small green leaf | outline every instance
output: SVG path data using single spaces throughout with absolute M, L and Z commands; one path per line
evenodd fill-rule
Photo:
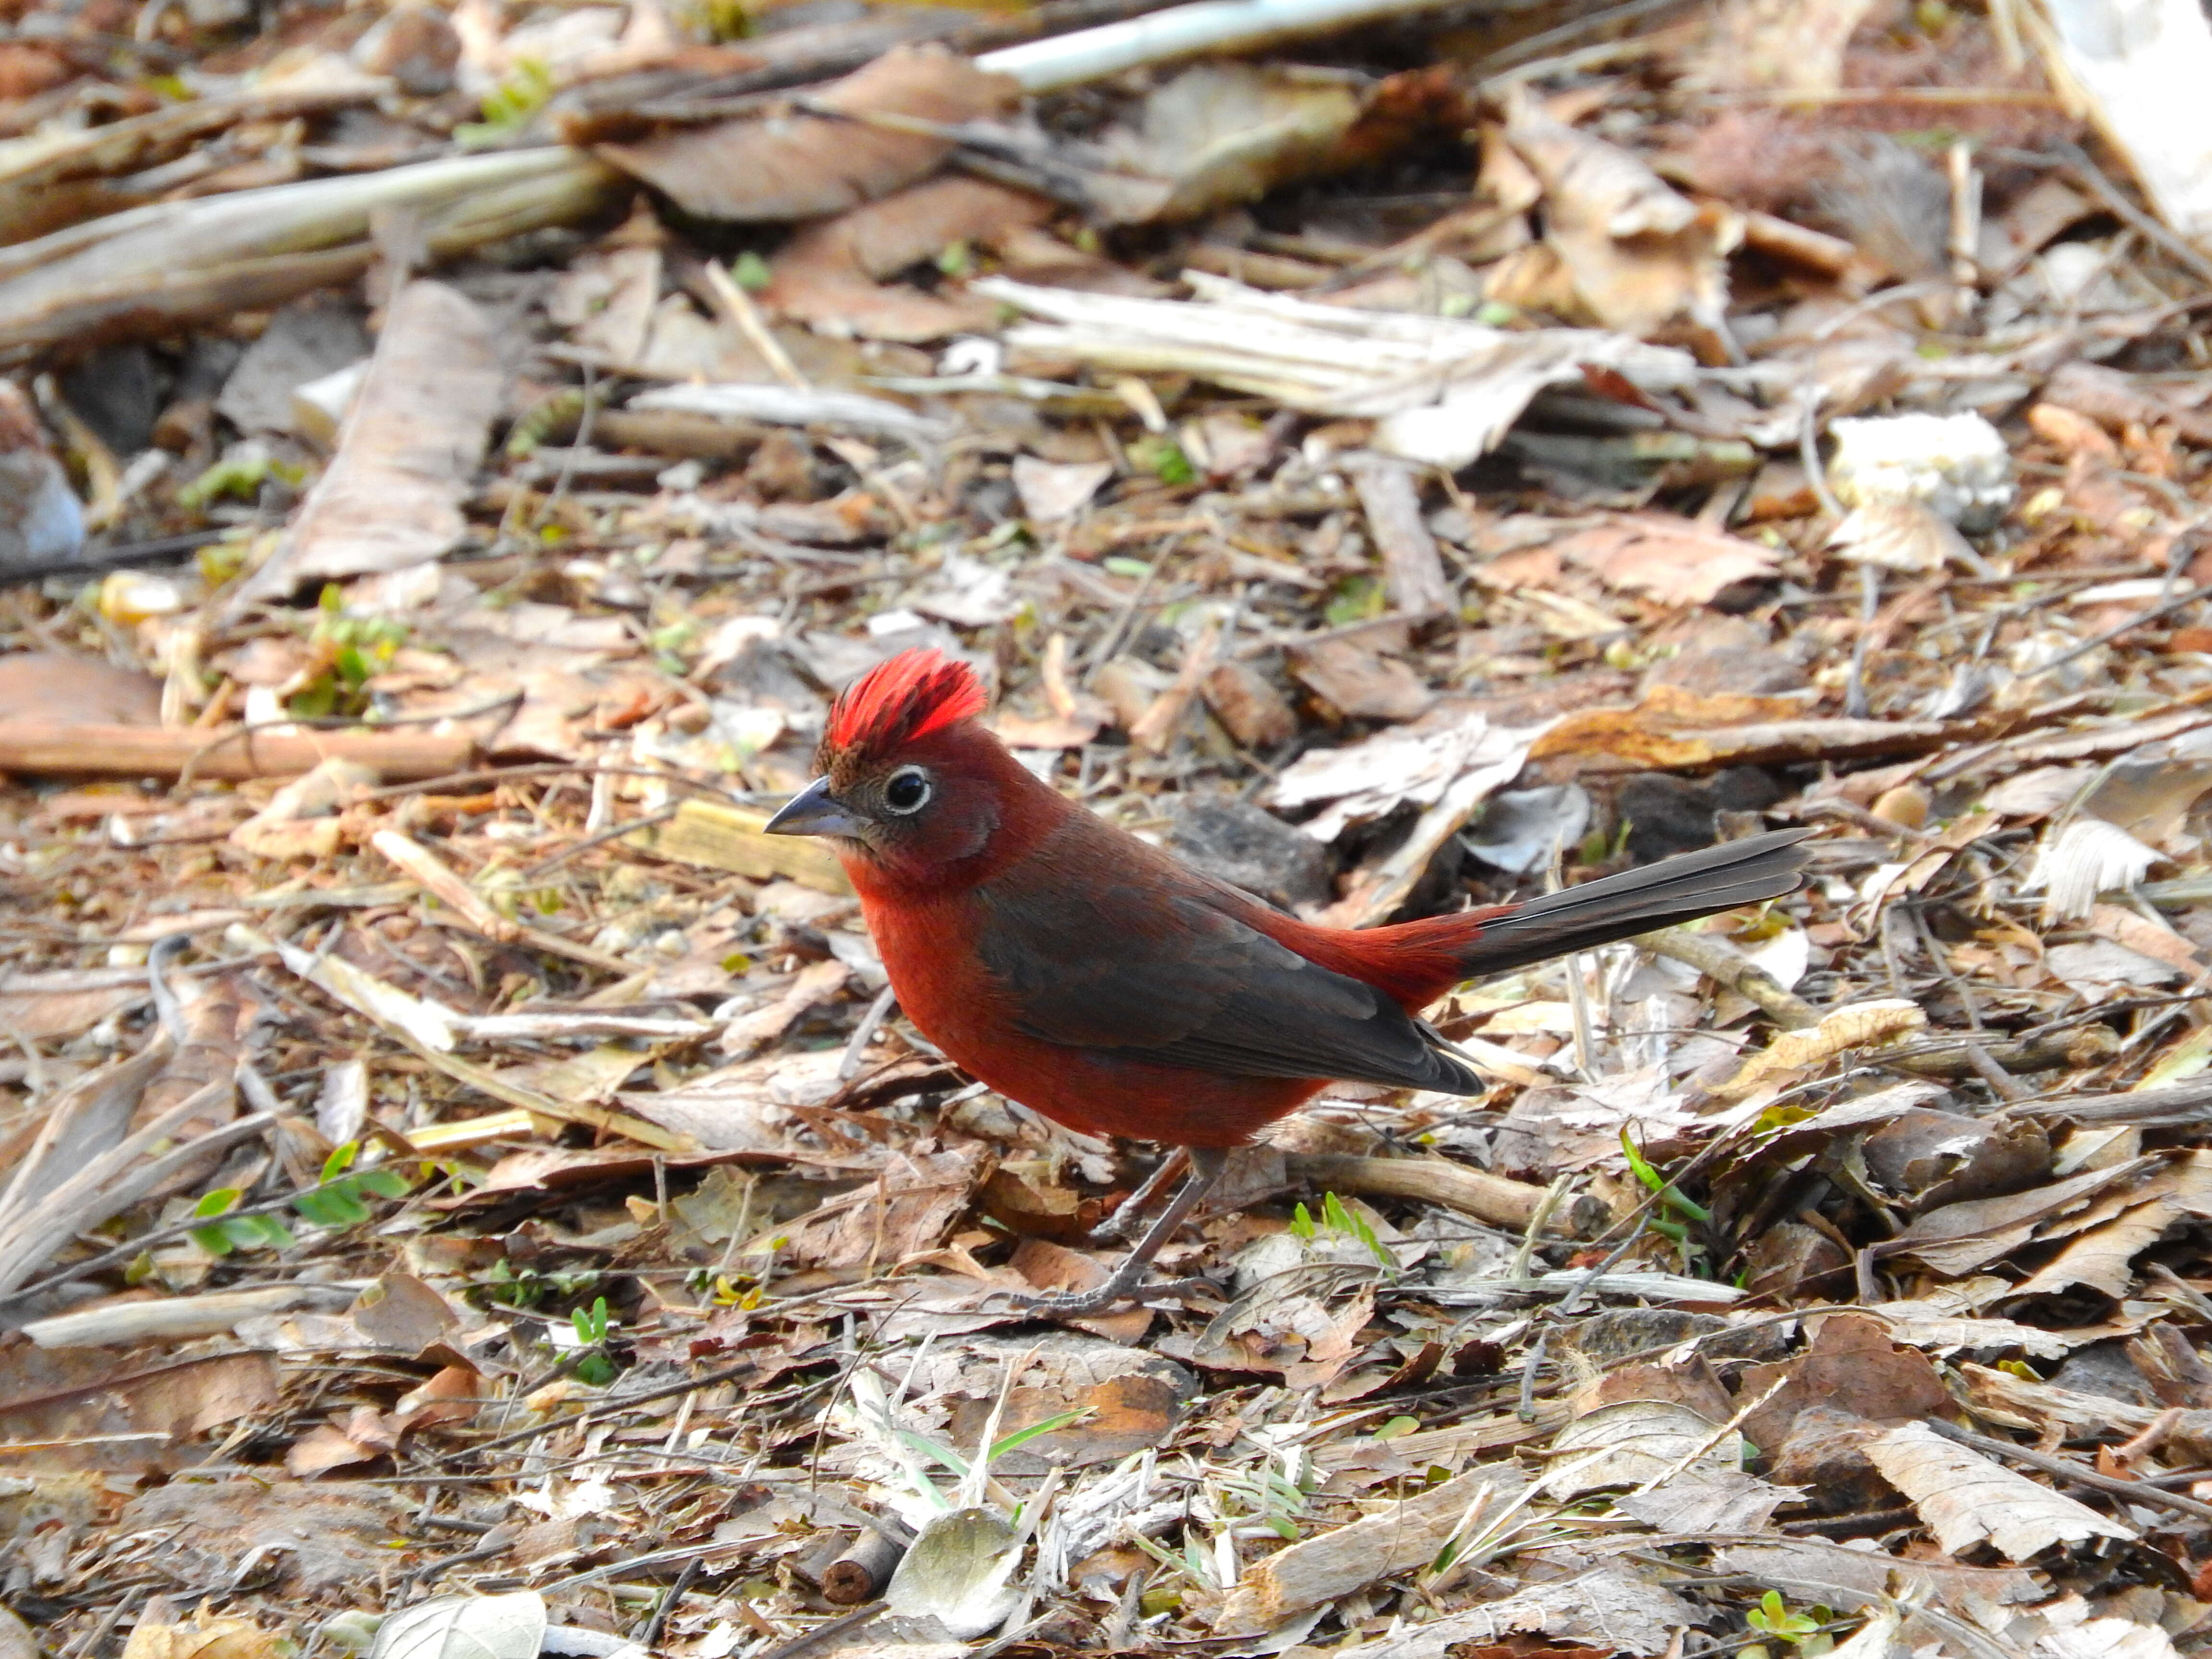
M 771 269 L 768 261 L 757 252 L 749 249 L 742 252 L 730 264 L 730 273 L 732 279 L 740 289 L 748 293 L 758 293 L 767 289 L 773 279 Z
M 235 1238 L 241 1230 L 251 1228 L 258 1233 L 260 1243 L 266 1248 L 283 1249 L 292 1248 L 296 1241 L 289 1229 L 280 1218 L 272 1213 L 234 1219 L 224 1224 Z
M 1095 1415 L 1093 1409 L 1085 1407 L 1056 1414 L 1003 1437 L 990 1447 L 986 1458 L 987 1465 L 1031 1440 L 1054 1432 Z
M 216 1257 L 228 1256 L 235 1247 L 225 1226 L 217 1224 L 190 1230 L 189 1237 L 205 1251 Z
M 1632 1171 L 1647 1188 L 1656 1193 L 1661 1191 L 1665 1184 L 1663 1176 L 1648 1160 L 1633 1141 L 1627 1126 L 1623 1124 L 1620 1133 L 1620 1146 Z
M 330 1183 L 349 1170 L 359 1153 L 358 1140 L 343 1143 L 334 1148 L 324 1162 L 319 1176 L 320 1182 Z
M 195 1217 L 210 1218 L 225 1214 L 236 1206 L 242 1197 L 241 1190 L 233 1188 L 213 1189 L 202 1197 L 195 1206 L 193 1212 Z
M 365 1171 L 352 1178 L 356 1186 L 380 1197 L 394 1200 L 404 1197 L 410 1191 L 411 1183 L 403 1173 L 389 1168 L 377 1168 Z
M 337 1183 L 297 1194 L 292 1200 L 295 1208 L 310 1223 L 327 1228 L 341 1228 L 357 1224 L 370 1218 L 371 1212 L 349 1183 Z
M 588 1356 L 576 1366 L 575 1374 L 579 1380 L 592 1387 L 603 1387 L 612 1382 L 617 1374 L 617 1368 L 611 1359 L 603 1353 L 594 1353 Z
M 963 1480 L 969 1474 L 969 1466 L 957 1453 L 915 1431 L 901 1428 L 893 1430 L 896 1437 L 913 1449 L 927 1456 Z

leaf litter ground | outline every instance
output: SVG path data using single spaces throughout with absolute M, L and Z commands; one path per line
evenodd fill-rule
M 1372 1659 L 1735 1653 L 2163 1656 L 2212 1635 L 2212 1173 L 2205 793 L 2212 786 L 2201 254 L 2172 229 L 2186 198 L 2158 157 L 2095 150 L 2019 15 L 1846 4 L 1638 11 L 1632 32 L 1435 17 L 1184 69 L 1064 70 L 1034 54 L 1113 9 L 752 19 L 602 7 L 246 12 L 82 13 L 4 44 L 3 119 L 39 140 L 0 162 L 10 564 L 78 561 L 0 596 L 0 1651 L 88 1659 L 324 1654 L 1349 1653 Z M 835 687 L 909 644 L 961 653 L 993 679 L 1000 734 L 1071 795 L 1273 902 L 1346 926 L 1522 893 L 1770 823 L 1818 828 L 1806 890 L 1773 906 L 1462 989 L 1432 1013 L 1492 1083 L 1477 1101 L 1340 1089 L 1253 1150 L 1162 1266 L 1218 1288 L 1054 1325 L 992 1293 L 1089 1285 L 1113 1258 L 1092 1233 L 1158 1167 L 1158 1149 L 1073 1137 L 970 1084 L 900 1018 L 835 860 L 757 831 L 797 786 Z M 188 68 L 163 106 L 140 69 Z

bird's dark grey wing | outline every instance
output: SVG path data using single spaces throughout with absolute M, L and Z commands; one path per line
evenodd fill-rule
M 1057 837 L 975 892 L 988 919 L 977 943 L 985 965 L 1004 991 L 1018 1027 L 1029 1036 L 1073 1047 L 1117 1051 L 1133 1060 L 1232 1075 L 1332 1079 L 1465 1094 L 1482 1091 L 1481 1079 L 1380 991 L 1307 961 L 1240 917 L 1254 902 L 1161 856 L 1131 860 L 1127 843 L 1114 848 L 1114 864 L 1086 855 L 1088 836 Z

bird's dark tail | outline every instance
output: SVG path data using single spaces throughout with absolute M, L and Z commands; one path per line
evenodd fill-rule
M 1788 893 L 1798 888 L 1804 854 L 1799 844 L 1813 832 L 1802 829 L 1774 832 L 1720 844 L 1522 902 L 1486 918 L 1480 931 L 1466 947 L 1460 963 L 1467 978 L 1492 975 Z

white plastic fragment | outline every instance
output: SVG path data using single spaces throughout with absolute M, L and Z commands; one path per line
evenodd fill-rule
M 1848 507 L 1863 508 L 1881 503 L 1911 501 L 1923 504 L 1949 523 L 1971 530 L 1990 526 L 2011 501 L 2014 491 L 2009 453 L 1997 428 L 1978 413 L 1947 416 L 1923 414 L 1837 420 L 1830 427 L 1836 447 L 1827 471 L 1838 498 Z

